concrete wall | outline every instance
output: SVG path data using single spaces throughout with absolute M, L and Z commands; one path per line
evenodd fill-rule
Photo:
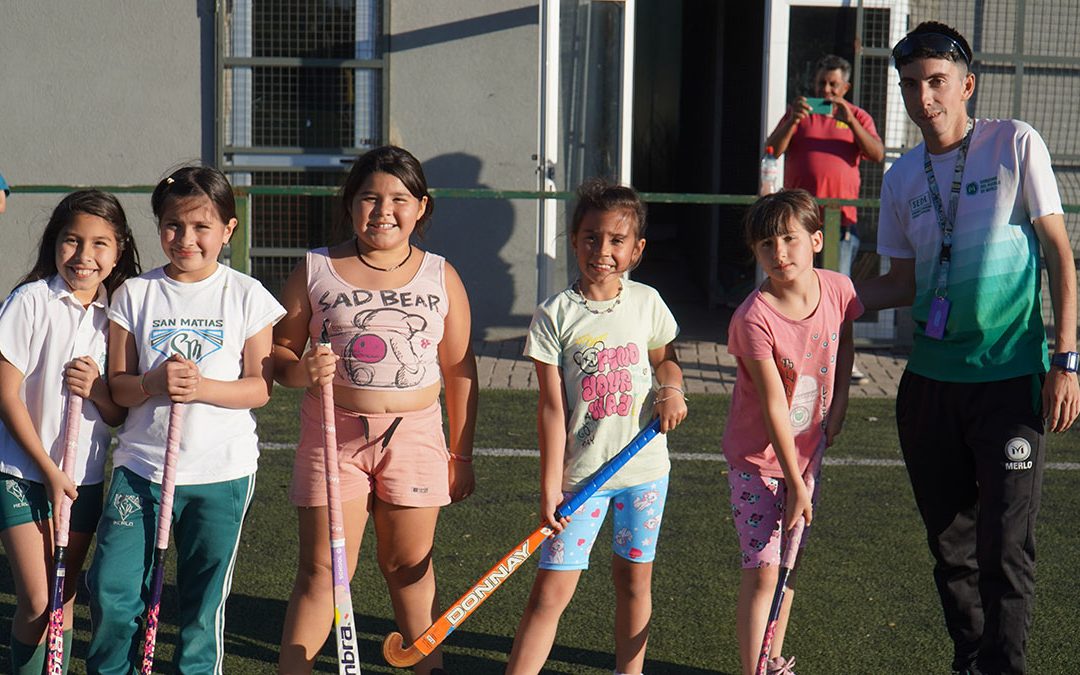
M 390 141 L 411 150 L 424 164 L 429 183 L 432 187 L 535 189 L 537 114 L 538 3 L 533 0 L 457 0 L 448 3 L 423 0 L 393 0 L 390 7 L 389 70 Z M 524 331 L 536 303 L 535 201 L 440 200 L 425 245 L 448 258 L 461 275 L 471 298 L 475 338 L 495 338 Z
M 0 104 L 0 171 L 11 184 L 142 185 L 155 183 L 169 168 L 184 161 L 214 161 L 215 77 L 213 0 L 15 0 L 5 3 L 0 28 Z M 422 0 L 384 0 L 389 3 L 389 99 L 390 141 L 408 148 L 423 161 L 432 187 L 534 189 L 536 184 L 538 4 L 535 0 L 457 0 L 443 4 Z M 523 333 L 536 303 L 535 201 L 440 200 L 425 246 L 453 262 L 470 292 L 477 338 Z M 0 247 L 10 264 L 0 265 L 0 297 L 26 272 L 45 221 L 62 194 L 33 195 L 14 193 L 0 222 Z M 164 262 L 157 240 L 147 194 L 120 195 L 136 234 L 145 269 Z
M 214 115 L 213 0 L 79 0 L 14 0 L 4 3 L 0 27 L 0 171 L 11 184 L 90 184 L 99 185 L 154 184 L 173 164 L 195 160 L 213 161 Z M 29 268 L 43 227 L 61 194 L 30 195 L 15 193 L 9 197 L 7 213 L 0 215 L 0 250 L 5 253 L 0 269 L 0 295 L 4 295 Z M 121 195 L 146 268 L 164 262 L 146 194 Z

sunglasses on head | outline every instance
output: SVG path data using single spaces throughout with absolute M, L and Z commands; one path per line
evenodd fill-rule
M 963 46 L 950 36 L 943 33 L 924 33 L 910 34 L 903 38 L 892 50 L 892 57 L 895 64 L 909 58 L 919 52 L 928 52 L 944 54 L 953 53 L 958 55 L 970 66 L 972 57 Z

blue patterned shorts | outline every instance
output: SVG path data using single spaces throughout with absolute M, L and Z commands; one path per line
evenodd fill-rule
M 551 570 L 583 570 L 588 568 L 590 553 L 610 505 L 614 504 L 614 528 L 612 549 L 615 554 L 632 562 L 647 563 L 654 560 L 667 493 L 668 479 L 667 474 L 659 479 L 634 486 L 615 490 L 599 490 L 571 516 L 571 521 L 563 532 L 544 541 L 542 545 L 539 568 Z

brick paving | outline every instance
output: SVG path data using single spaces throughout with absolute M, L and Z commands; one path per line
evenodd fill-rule
M 728 354 L 726 345 L 717 342 L 692 339 L 677 339 L 676 351 L 683 368 L 684 380 L 689 393 L 705 393 L 728 394 L 732 392 L 736 374 L 735 359 Z M 531 361 L 521 356 L 525 338 L 512 338 L 504 340 L 474 342 L 474 351 L 477 357 L 480 388 L 485 389 L 535 389 L 537 385 Z M 851 386 L 851 396 L 894 398 L 899 380 L 906 364 L 906 355 L 887 350 L 856 349 L 856 365 L 867 377 L 862 384 Z

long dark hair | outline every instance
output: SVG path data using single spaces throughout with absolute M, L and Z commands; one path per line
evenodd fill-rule
M 139 257 L 132 232 L 128 224 L 124 210 L 115 196 L 98 190 L 89 189 L 74 192 L 66 196 L 53 211 L 40 240 L 37 259 L 31 271 L 17 283 L 15 289 L 32 282 L 48 278 L 58 273 L 56 265 L 56 247 L 61 234 L 72 224 L 79 214 L 100 217 L 112 226 L 118 247 L 117 264 L 104 282 L 107 294 L 111 298 L 112 293 L 128 278 L 138 276 L 141 272 Z

